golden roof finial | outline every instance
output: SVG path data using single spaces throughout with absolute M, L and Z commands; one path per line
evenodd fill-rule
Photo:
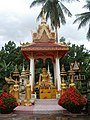
M 46 23 L 44 11 L 44 8 L 42 8 L 42 17 L 41 21 L 42 25 L 44 23 Z
M 44 14 L 44 8 L 42 8 L 42 20 L 45 19 Z

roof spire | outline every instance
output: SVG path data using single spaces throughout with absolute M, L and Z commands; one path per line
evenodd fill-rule
M 42 19 L 45 19 L 44 14 L 44 8 L 42 8 Z
M 44 11 L 44 8 L 42 6 L 42 15 L 41 24 L 42 24 L 46 23 Z

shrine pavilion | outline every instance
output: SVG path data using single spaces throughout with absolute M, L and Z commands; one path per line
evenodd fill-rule
M 33 89 L 35 81 L 35 64 L 36 60 L 42 59 L 44 64 L 46 60 L 49 59 L 51 60 L 53 64 L 54 78 L 54 84 L 55 86 L 57 82 L 57 86 L 56 86 L 58 90 L 58 92 L 61 88 L 60 89 L 61 82 L 60 69 L 60 65 L 59 60 L 62 59 L 69 49 L 68 46 L 63 44 L 59 43 L 56 42 L 56 33 L 51 30 L 49 26 L 46 22 L 46 20 L 43 15 L 41 21 L 41 22 L 38 26 L 38 27 L 37 31 L 32 33 L 32 42 L 30 43 L 25 43 L 21 44 L 21 50 L 25 58 L 30 61 L 30 75 L 31 73 L 30 80 L 31 89 L 33 92 Z

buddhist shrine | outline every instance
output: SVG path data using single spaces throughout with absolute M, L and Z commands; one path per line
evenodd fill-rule
M 56 35 L 54 31 L 53 32 L 47 23 L 46 24 L 46 20 L 44 16 L 43 14 L 42 17 L 41 22 L 38 26 L 37 31 L 32 33 L 32 42 L 30 43 L 21 43 L 21 50 L 25 58 L 30 61 L 30 75 L 31 73 L 29 80 L 30 80 L 31 90 L 32 92 L 35 84 L 36 84 L 35 81 L 35 64 L 37 60 L 42 59 L 43 61 L 44 66 L 46 64 L 46 60 L 49 59 L 52 61 L 54 74 L 54 80 L 52 87 L 56 87 L 58 91 L 61 90 L 61 82 L 60 69 L 60 65 L 59 60 L 62 59 L 69 49 L 68 46 L 63 44 L 59 43 L 56 42 Z M 40 81 L 40 77 L 42 77 L 42 74 L 39 78 L 38 83 L 39 81 L 39 85 L 43 86 L 43 84 L 48 84 L 46 83 L 41 84 Z M 43 69 L 44 74 L 46 70 L 45 68 L 44 68 Z M 51 83 L 47 85 L 49 85 L 53 83 L 48 82 Z M 48 75 L 47 78 L 48 80 Z

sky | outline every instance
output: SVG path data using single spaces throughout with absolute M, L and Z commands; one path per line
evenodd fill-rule
M 39 23 L 40 25 L 40 20 L 38 21 L 36 21 L 36 19 L 41 9 L 41 6 L 36 6 L 32 8 L 29 7 L 33 0 L 0 0 L 0 49 L 6 44 L 4 43 L 8 43 L 8 41 L 14 41 L 18 47 L 19 45 L 20 47 L 20 42 L 22 43 L 27 42 L 31 42 L 32 38 L 31 34 L 33 30 L 34 33 L 35 32 L 38 26 Z M 89 50 L 90 50 L 90 40 L 89 42 L 86 38 L 86 33 L 88 29 L 88 26 L 81 28 L 83 29 L 78 30 L 78 22 L 77 24 L 73 24 L 73 21 L 76 19 L 75 14 L 78 14 L 86 11 L 87 10 L 83 9 L 82 8 L 85 3 L 85 0 L 80 0 L 80 2 L 78 2 L 68 3 L 64 2 L 64 5 L 70 10 L 73 15 L 71 18 L 68 18 L 66 15 L 66 25 L 62 26 L 62 24 L 60 28 L 58 31 L 59 35 L 59 40 L 62 36 L 66 38 L 66 42 L 71 42 L 73 44 L 80 45 L 84 44 L 85 48 Z M 48 24 L 50 25 L 49 22 Z

